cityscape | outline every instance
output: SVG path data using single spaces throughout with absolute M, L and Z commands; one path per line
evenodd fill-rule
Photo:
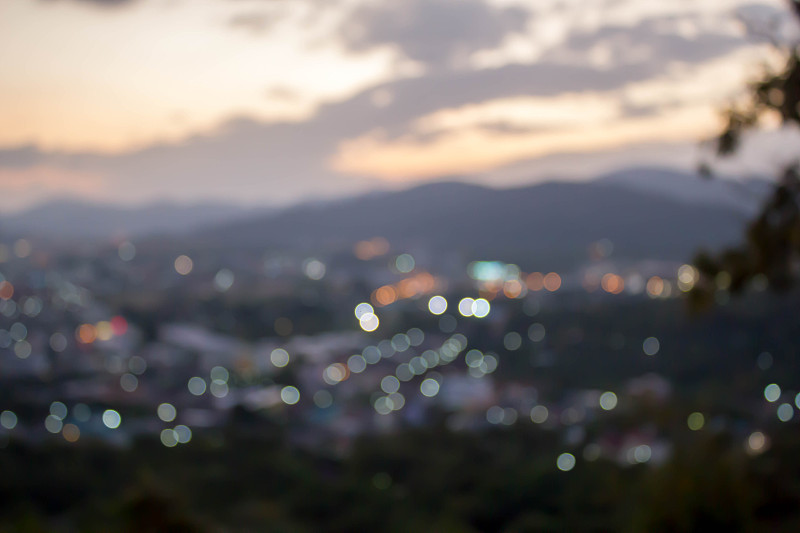
M 800 528 L 800 370 L 797 283 L 800 278 L 800 3 L 796 0 L 590 0 L 298 0 L 287 2 L 255 0 L 20 0 L 0 4 L 0 364 L 0 531 L 15 533 L 266 533 L 799 532 Z

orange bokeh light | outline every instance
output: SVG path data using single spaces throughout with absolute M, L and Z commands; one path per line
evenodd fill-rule
M 400 281 L 395 285 L 385 285 L 380 287 L 373 292 L 371 296 L 372 301 L 375 305 L 382 306 L 389 305 L 400 299 L 405 299 L 432 292 L 436 289 L 437 282 L 435 277 L 429 273 L 422 272 L 413 276 L 404 279 Z
M 10 282 L 6 281 L 2 281 L 0 284 L 0 299 L 6 300 L 11 299 L 14 293 L 14 287 Z
M 663 279 L 658 276 L 652 276 L 648 281 L 646 287 L 647 293 L 652 297 L 657 297 L 661 295 L 664 291 L 665 285 Z
M 423 272 L 416 276 L 417 279 L 421 286 L 421 292 L 429 292 L 435 290 L 436 281 L 435 277 L 429 273 Z
M 74 424 L 69 423 L 63 427 L 62 434 L 65 440 L 72 443 L 76 442 L 80 437 L 80 429 Z
M 76 332 L 76 337 L 78 341 L 85 344 L 89 344 L 95 341 L 97 337 L 97 330 L 95 326 L 91 324 L 83 324 L 79 326 Z
M 379 288 L 373 293 L 373 300 L 377 305 L 384 306 L 389 305 L 395 302 L 397 298 L 397 291 L 391 286 L 387 285 Z
M 544 276 L 539 272 L 533 272 L 528 275 L 526 279 L 526 283 L 529 290 L 534 291 L 541 291 L 544 287 Z
M 622 277 L 612 273 L 608 273 L 603 276 L 601 283 L 602 288 L 607 292 L 613 294 L 619 294 L 623 291 L 624 287 L 624 281 Z
M 554 272 L 549 272 L 544 278 L 543 282 L 544 288 L 551 292 L 557 291 L 561 287 L 562 281 L 560 275 Z
M 375 257 L 385 255 L 389 250 L 389 242 L 384 238 L 380 237 L 376 237 L 370 240 L 360 241 L 354 245 L 354 253 L 357 258 L 361 260 L 369 260 Z
M 520 297 L 523 293 L 524 285 L 518 280 L 509 280 L 504 284 L 503 289 L 504 295 L 508 298 L 516 298 Z

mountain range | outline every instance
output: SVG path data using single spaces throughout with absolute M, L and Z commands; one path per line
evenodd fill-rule
M 615 256 L 627 258 L 679 259 L 688 257 L 699 248 L 712 248 L 739 240 L 746 220 L 754 213 L 769 184 L 755 180 L 748 182 L 710 181 L 672 170 L 643 168 L 626 170 L 586 182 L 550 182 L 513 188 L 499 189 L 458 182 L 433 183 L 395 192 L 376 192 L 353 198 L 296 206 L 280 210 L 247 210 L 235 206 L 214 204 L 190 206 L 155 204 L 137 210 L 66 202 L 50 203 L 13 216 L 0 218 L 0 230 L 7 234 L 35 234 L 64 239 L 99 239 L 177 236 L 196 245 L 269 248 L 339 249 L 351 246 L 356 241 L 382 235 L 399 248 L 445 251 L 524 262 L 544 262 L 559 265 L 585 256 L 587 246 L 600 239 L 608 239 L 614 244 Z
M 282 212 L 205 229 L 201 237 L 205 243 L 239 247 L 279 248 L 302 247 L 309 250 L 349 248 L 356 241 L 379 236 L 386 238 L 398 249 L 421 250 L 434 253 L 457 252 L 466 257 L 487 257 L 540 267 L 563 267 L 585 259 L 587 247 L 603 238 L 613 242 L 615 257 L 633 260 L 646 259 L 685 260 L 699 248 L 712 248 L 735 242 L 741 237 L 749 213 L 725 203 L 690 202 L 604 180 L 582 183 L 555 182 L 510 189 L 496 189 L 461 183 L 434 183 L 399 192 L 368 195 L 325 205 L 299 206 Z
M 93 203 L 73 199 L 63 200 L 54 200 L 15 214 L 0 217 L 0 232 L 11 237 L 22 236 L 31 236 L 55 240 L 78 240 L 101 241 L 157 235 L 178 235 L 193 231 L 200 227 L 228 222 L 257 213 L 262 215 L 266 210 L 248 210 L 236 205 L 212 203 L 189 205 L 183 205 L 161 202 L 138 207 L 125 207 Z

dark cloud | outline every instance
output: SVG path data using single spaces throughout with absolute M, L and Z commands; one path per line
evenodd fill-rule
M 610 49 L 612 58 L 618 61 L 623 60 L 627 57 L 641 53 L 645 57 L 638 61 L 655 61 L 662 63 L 669 61 L 676 61 L 688 63 L 701 63 L 729 53 L 747 44 L 743 39 L 731 35 L 702 32 L 693 37 L 689 37 L 663 30 L 665 24 L 672 20 L 667 17 L 646 20 L 634 27 L 624 26 L 607 26 L 591 32 L 574 32 L 563 45 L 551 51 L 546 57 L 554 61 L 561 57 L 570 57 L 585 58 L 588 51 L 598 46 L 605 46 Z
M 433 66 L 445 66 L 475 51 L 499 45 L 508 34 L 523 30 L 528 17 L 528 12 L 517 8 L 496 8 L 488 5 L 482 0 L 402 0 L 361 7 L 354 12 L 342 29 L 342 37 L 346 46 L 353 51 L 364 51 L 380 45 L 394 45 L 411 59 Z
M 37 165 L 43 163 L 45 159 L 45 155 L 35 146 L 29 145 L 10 148 L 0 149 L 0 168 L 23 168 Z
M 347 136 L 381 126 L 389 135 L 399 135 L 405 132 L 410 121 L 443 108 L 454 108 L 500 98 L 528 96 L 548 97 L 567 92 L 596 91 L 609 91 L 621 88 L 630 83 L 647 80 L 659 73 L 664 65 L 657 63 L 631 64 L 605 69 L 545 62 L 530 65 L 512 64 L 493 69 L 483 69 L 475 71 L 459 70 L 438 71 L 427 76 L 400 80 L 364 92 L 345 102 L 324 107 L 314 121 L 334 125 Z M 392 95 L 392 103 L 377 109 L 372 103 L 372 95 L 375 90 L 386 91 Z M 351 133 L 347 130 L 359 130 Z

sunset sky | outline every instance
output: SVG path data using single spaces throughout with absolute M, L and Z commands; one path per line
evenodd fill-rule
M 772 21 L 789 21 L 782 0 L 310 0 L 6 0 L 0 3 L 0 182 L 4 200 L 1 211 L 12 211 L 50 198 L 75 197 L 123 204 L 168 199 L 186 202 L 209 200 L 262 204 L 279 204 L 440 179 L 460 179 L 500 185 L 557 177 L 581 178 L 623 166 L 651 164 L 690 167 L 697 163 L 697 142 L 719 128 L 719 110 L 736 96 L 770 56 L 771 48 L 755 35 Z

